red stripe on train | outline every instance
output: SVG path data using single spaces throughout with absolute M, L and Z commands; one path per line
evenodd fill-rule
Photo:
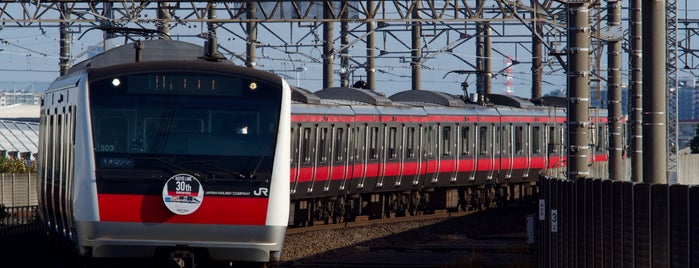
M 156 223 L 175 223 L 208 224 L 265 225 L 268 205 L 268 198 L 261 198 L 228 197 L 210 196 L 205 196 L 200 207 L 190 215 L 178 215 L 170 212 L 164 203 L 160 195 L 99 194 L 98 195 L 100 220 L 110 222 L 133 222 Z
M 411 176 L 418 173 L 422 174 L 435 172 L 438 164 L 436 160 L 429 160 L 421 163 L 419 169 L 417 162 L 405 162 L 401 170 L 400 163 L 394 162 L 390 162 L 385 164 L 373 163 L 369 163 L 365 166 L 361 164 L 357 164 L 349 165 L 347 170 L 344 165 L 333 166 L 331 171 L 329 166 L 307 167 L 302 167 L 299 169 L 291 167 L 291 182 L 311 182 L 314 177 L 316 181 L 334 180 L 349 179 L 360 178 L 364 176 L 370 177 L 385 176 Z M 513 169 L 517 170 L 534 169 L 555 168 L 565 166 L 566 162 L 565 156 L 549 156 L 548 167 L 546 165 L 546 157 L 533 157 L 496 158 L 493 162 L 492 158 L 476 160 L 472 158 L 458 160 L 458 167 L 455 159 L 443 159 L 439 165 L 439 172 L 474 172 L 474 166 L 476 171 L 484 171 L 506 169 Z M 595 162 L 607 162 L 609 157 L 605 154 L 597 154 L 594 159 Z

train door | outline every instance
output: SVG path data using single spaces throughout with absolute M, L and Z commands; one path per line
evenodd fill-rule
M 531 153 L 532 157 L 531 166 L 537 168 L 542 167 L 540 168 L 545 168 L 545 164 L 543 150 L 543 133 L 542 129 L 543 125 L 536 123 L 531 126 L 532 131 L 531 132 Z
M 355 173 L 354 177 L 359 179 L 357 186 L 357 188 L 364 188 L 368 178 L 376 178 L 378 175 L 378 166 L 380 150 L 380 130 L 378 125 L 370 124 L 364 124 L 360 129 L 361 138 L 357 140 L 357 155 L 360 163 L 355 162 Z
M 438 144 L 435 132 L 439 125 L 435 125 L 427 124 L 423 129 L 423 137 L 422 141 L 423 155 L 424 155 L 423 160 L 426 169 L 425 172 L 425 182 L 435 183 L 437 180 L 437 169 L 439 157 L 435 158 L 435 154 L 438 149 Z
M 364 186 L 366 171 L 366 164 L 367 154 L 366 143 L 368 135 L 367 128 L 367 124 L 359 124 L 354 127 L 353 140 L 353 160 L 352 177 L 356 182 L 355 188 L 359 189 Z
M 531 126 L 530 124 L 526 124 L 524 128 L 524 135 L 523 140 L 524 144 L 523 148 L 524 152 L 523 153 L 525 156 L 525 167 L 523 173 L 523 178 L 528 178 L 531 167 L 532 154 L 531 153 L 531 145 L 530 141 L 531 133 Z
M 323 188 L 327 187 L 330 180 L 330 166 L 328 161 L 330 148 L 329 144 L 331 140 L 330 138 L 331 132 L 330 126 L 325 124 L 318 124 L 315 128 L 315 159 L 313 159 L 313 179 L 308 187 L 308 192 L 312 192 L 316 183 L 327 182 L 322 184 Z
M 402 175 L 403 165 L 403 161 L 399 161 L 401 154 L 400 150 L 401 148 L 401 130 L 403 129 L 396 125 L 384 125 L 384 147 L 385 149 L 383 153 L 380 165 L 380 173 L 377 182 L 377 187 L 381 187 L 383 184 L 386 177 L 390 177 L 395 178 L 394 182 L 394 187 L 400 184 L 395 182 L 399 182 Z
M 455 135 L 457 127 L 452 124 L 445 124 L 440 126 L 440 146 L 439 155 L 440 161 L 438 162 L 438 166 L 437 170 L 445 177 L 451 182 L 456 181 L 456 177 L 458 169 L 458 162 L 456 157 L 458 148 L 457 148 Z
M 491 162 L 488 178 L 492 179 L 496 176 L 495 171 L 500 169 L 499 165 L 500 163 L 496 160 L 500 159 L 500 131 L 499 124 L 490 124 L 490 141 L 491 146 L 490 151 L 491 158 L 490 164 Z
M 296 125 L 293 125 L 291 129 L 291 155 L 290 159 L 291 165 L 291 175 L 290 173 L 291 186 L 290 190 L 291 194 L 295 194 L 299 183 L 299 179 L 301 170 L 300 168 L 301 150 L 300 142 L 301 138 L 301 125 L 300 124 Z
M 477 153 L 478 155 L 476 159 L 477 163 L 477 170 L 488 180 L 492 179 L 494 163 L 494 155 L 493 136 L 490 125 L 477 125 L 477 145 L 478 143 Z
M 469 180 L 474 180 L 476 175 L 477 167 L 477 157 L 474 151 L 476 140 L 473 129 L 474 129 L 473 125 L 467 125 L 463 126 L 460 126 L 461 147 L 460 152 L 461 157 L 466 165 L 463 170 L 467 170 L 466 175 Z
M 311 192 L 313 188 L 315 155 L 315 125 L 311 124 L 303 124 L 299 130 L 299 142 L 298 181 L 299 186 L 306 186 L 306 192 Z M 297 190 L 296 184 L 292 188 L 292 193 Z
M 330 154 L 331 163 L 330 168 L 330 177 L 324 188 L 325 192 L 329 190 L 333 181 L 338 181 L 338 190 L 344 190 L 349 173 L 349 146 L 348 131 L 349 127 L 345 125 L 332 125 L 332 141 Z
M 317 127 L 317 151 L 314 176 L 316 182 L 322 183 L 323 191 L 326 192 L 330 189 L 331 176 L 333 167 L 331 164 L 331 148 L 333 129 L 331 125 L 322 124 Z
M 401 124 L 396 126 L 397 135 L 396 136 L 397 141 L 395 153 L 395 158 L 393 161 L 398 165 L 397 170 L 398 173 L 395 178 L 394 182 L 394 186 L 397 187 L 401 186 L 403 179 L 404 175 L 407 171 L 406 167 L 407 155 L 406 151 L 407 149 L 407 135 L 406 133 L 408 129 L 405 124 Z
M 501 172 L 500 178 L 502 179 L 509 180 L 512 176 L 513 169 L 514 165 L 514 157 L 512 147 L 513 142 L 512 131 L 512 123 L 501 123 L 500 148 L 501 154 L 500 163 L 500 168 Z
M 404 136 L 403 140 L 405 145 L 403 160 L 404 158 L 403 170 L 404 171 L 400 173 L 409 174 L 413 174 L 412 178 L 412 185 L 416 185 L 419 184 L 421 169 L 421 155 L 419 152 L 420 148 L 419 144 L 420 136 L 420 127 L 413 125 L 409 125 L 404 127 Z
M 366 169 L 366 173 L 365 175 L 367 180 L 372 179 L 375 181 L 375 184 L 370 186 L 376 187 L 381 175 L 380 173 L 380 169 L 384 164 L 384 158 L 383 138 L 385 126 L 377 124 L 370 124 L 368 127 L 367 154 Z

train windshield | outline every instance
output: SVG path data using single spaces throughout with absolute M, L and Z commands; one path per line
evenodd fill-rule
M 213 170 L 232 171 L 242 174 L 271 170 L 281 103 L 281 88 L 265 83 L 225 76 L 162 73 L 157 74 L 122 76 L 95 81 L 90 84 L 90 101 L 93 141 L 97 168 L 128 169 L 159 167 L 168 168 L 177 168 L 183 171 L 196 170 Z

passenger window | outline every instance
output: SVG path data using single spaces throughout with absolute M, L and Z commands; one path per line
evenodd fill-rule
M 319 163 L 327 163 L 327 144 L 328 128 L 324 127 L 320 128 L 319 135 L 318 148 L 317 146 L 318 154 L 318 159 Z
M 469 126 L 465 126 L 461 128 L 461 140 L 462 146 L 461 155 L 464 156 L 470 155 L 471 146 L 470 137 L 470 128 Z
M 413 159 L 415 156 L 414 148 L 415 146 L 415 127 L 409 127 L 408 129 L 407 127 L 406 140 L 406 158 L 409 159 Z
M 479 132 L 479 154 L 482 155 L 487 155 L 488 149 L 488 134 L 487 127 L 480 127 Z
M 549 127 L 549 146 L 551 153 L 557 153 L 557 149 L 558 149 L 556 145 L 558 144 L 557 140 L 557 136 L 555 131 L 555 127 L 554 126 L 550 126 L 552 127 Z
M 388 148 L 387 155 L 388 159 L 393 160 L 397 159 L 396 158 L 396 154 L 397 142 L 396 137 L 397 139 L 397 128 L 395 127 L 391 127 L 389 128 L 388 137 Z
M 523 153 L 523 127 L 521 126 L 517 126 L 515 127 L 514 144 L 514 153 L 518 155 L 524 154 Z
M 607 135 L 605 130 L 607 129 L 605 127 L 600 125 L 598 128 L 597 146 L 596 147 L 597 152 L 600 152 L 606 149 L 606 139 Z
M 538 126 L 534 126 L 532 132 L 532 138 L 531 136 L 532 144 L 532 154 L 539 154 L 541 153 L 540 138 L 540 127 Z
M 301 155 L 302 163 L 305 164 L 309 164 L 311 163 L 311 159 L 310 155 L 311 149 L 310 139 L 311 133 L 311 129 L 307 127 L 305 127 L 302 132 L 301 141 Z
M 337 162 L 341 162 L 346 151 L 346 147 L 345 147 L 343 142 L 344 138 L 344 128 L 336 128 L 335 131 L 334 154 L 334 161 Z
M 511 146 L 512 146 L 511 141 L 511 133 L 510 128 L 511 130 L 511 125 L 503 125 L 501 130 L 502 136 L 501 141 L 502 139 L 501 146 L 502 154 L 509 155 Z
M 377 127 L 370 127 L 369 130 L 369 160 L 377 160 L 378 158 L 378 139 L 379 137 L 378 132 L 379 128 Z
M 297 128 L 293 127 L 291 129 L 291 147 L 292 149 L 290 151 L 290 164 L 293 166 L 296 161 L 296 157 L 298 150 L 298 139 L 296 129 Z
M 433 155 L 435 144 L 433 140 L 433 130 L 432 126 L 428 126 L 425 130 L 426 142 L 425 140 L 426 152 L 427 157 L 431 158 Z
M 452 155 L 451 154 L 451 127 L 449 126 L 446 126 L 442 127 L 442 148 L 443 156 L 447 157 Z

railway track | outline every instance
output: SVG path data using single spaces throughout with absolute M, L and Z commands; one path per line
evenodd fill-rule
M 369 262 L 379 260 L 386 262 L 393 260 L 398 265 L 409 267 L 411 263 L 397 263 L 400 261 L 416 262 L 406 258 L 395 258 L 404 254 L 413 255 L 425 255 L 421 258 L 427 262 L 432 258 L 439 258 L 457 263 L 469 260 L 483 261 L 495 257 L 503 259 L 493 252 L 492 247 L 506 247 L 505 251 L 518 252 L 515 256 L 505 256 L 514 260 L 527 259 L 531 254 L 522 242 L 526 224 L 526 215 L 534 212 L 535 207 L 531 205 L 510 205 L 481 211 L 455 212 L 437 211 L 433 214 L 429 214 L 368 220 L 361 217 L 354 221 L 334 224 L 317 224 L 313 226 L 288 228 L 281 261 L 268 266 L 273 267 L 330 267 L 338 265 L 345 267 L 362 267 L 368 263 L 356 263 L 352 260 L 365 259 Z M 43 231 L 33 231 L 12 236 L 4 237 L 0 247 L 0 255 L 11 263 L 17 263 L 17 267 L 88 267 L 84 264 L 80 265 L 70 254 L 50 242 Z M 111 259 L 99 262 L 99 267 L 153 267 L 149 260 L 125 260 Z M 389 266 L 393 264 L 375 262 L 374 265 Z M 421 267 L 418 263 L 411 267 Z
M 466 263 L 475 263 L 479 264 L 471 267 L 483 267 L 512 264 L 512 267 L 529 267 L 535 258 L 526 236 L 526 216 L 536 211 L 533 205 L 496 207 L 485 211 L 444 213 L 353 222 L 289 229 L 287 233 L 281 262 L 274 265 L 278 267 L 433 267 L 438 264 L 451 263 L 456 267 L 462 267 Z

